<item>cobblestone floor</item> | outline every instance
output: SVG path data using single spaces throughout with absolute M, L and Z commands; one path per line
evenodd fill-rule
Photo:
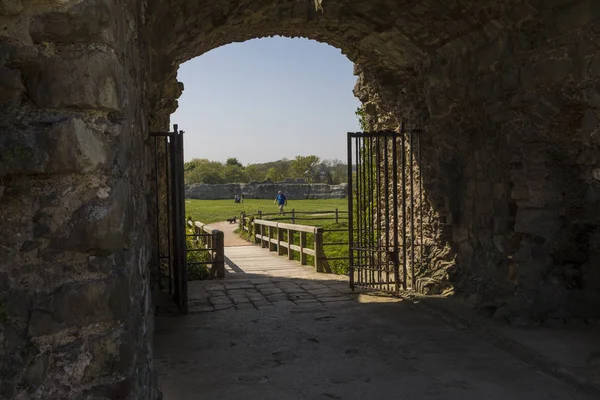
M 357 295 L 350 292 L 347 277 L 319 274 L 313 271 L 314 267 L 301 265 L 295 261 L 291 261 L 260 248 L 244 246 L 244 247 L 226 247 L 227 275 L 223 281 L 194 281 L 189 283 L 189 312 L 206 312 L 225 309 L 260 309 L 272 307 L 291 307 L 321 305 L 354 301 Z M 237 263 L 243 263 L 243 270 Z
M 254 246 L 226 248 L 227 274 L 223 281 L 190 282 L 190 315 L 174 317 L 157 316 L 155 334 L 155 363 L 164 400 L 356 400 L 388 398 L 392 399 L 495 400 L 592 400 L 590 395 L 499 348 L 464 327 L 449 322 L 408 301 L 385 296 L 350 292 L 346 277 L 314 273 L 313 269 Z

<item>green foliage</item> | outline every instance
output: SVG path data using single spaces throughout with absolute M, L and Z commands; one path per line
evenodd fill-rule
M 248 175 L 243 166 L 231 164 L 226 164 L 223 170 L 221 177 L 225 183 L 239 183 L 248 181 Z
M 265 178 L 272 181 L 277 182 L 281 181 L 284 179 L 282 175 L 275 167 L 272 167 L 267 170 Z
M 226 160 L 226 166 L 236 166 L 242 168 L 243 168 L 243 166 L 239 161 L 238 159 L 234 157 L 231 157 Z
M 368 122 L 367 121 L 367 116 L 363 106 L 359 107 L 358 107 L 355 113 L 359 121 L 360 126 L 362 131 L 370 131 L 370 127 Z
M 224 183 L 223 174 L 225 168 L 223 164 L 215 161 L 211 161 L 204 159 L 194 159 L 189 162 L 184 164 L 184 175 L 186 183 L 210 183 L 214 184 L 219 183 Z
M 273 162 L 250 164 L 244 167 L 236 157 L 229 157 L 225 163 L 203 159 L 194 159 L 184 164 L 184 175 L 186 184 L 201 183 L 215 184 L 224 183 L 245 183 L 255 181 L 264 181 L 268 179 L 275 182 L 279 182 L 289 178 L 302 178 L 311 183 L 320 183 L 339 184 L 347 181 L 345 164 L 338 160 L 320 160 L 318 156 L 311 155 L 307 156 L 298 156 L 293 160 L 284 159 Z
M 291 166 L 293 175 L 293 177 L 298 178 L 305 178 L 307 182 L 319 182 L 319 172 L 316 168 L 320 161 L 319 157 L 312 155 L 309 156 L 296 156 L 295 160 L 293 161 Z
M 193 264 L 195 263 L 208 261 L 208 256 L 207 252 L 201 251 L 186 251 L 186 257 L 188 272 L 188 281 L 198 280 L 202 280 L 207 278 L 209 274 L 208 268 L 206 264 Z M 186 240 L 186 249 L 188 250 L 197 249 L 205 246 L 202 238 L 195 238 L 187 235 Z M 194 232 L 190 229 L 186 230 L 187 234 L 193 234 Z

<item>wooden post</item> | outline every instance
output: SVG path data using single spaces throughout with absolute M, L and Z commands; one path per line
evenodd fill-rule
M 338 208 L 336 208 L 335 211 L 336 224 L 339 224 L 339 215 Z
M 323 228 L 316 228 L 314 234 L 314 249 L 315 253 L 314 258 L 314 264 L 316 272 L 323 272 L 320 260 L 319 259 L 320 254 L 319 249 L 322 248 L 323 240 Z
M 283 242 L 283 232 L 284 230 L 278 227 L 277 228 L 277 251 L 278 255 L 283 255 L 283 247 L 281 246 L 281 242 Z
M 269 251 L 274 251 L 274 245 L 271 240 L 271 239 L 273 236 L 273 227 L 269 226 L 268 227 L 268 247 Z
M 241 215 L 240 221 L 242 232 L 243 234 L 246 229 L 245 218 L 246 215 L 245 212 L 242 212 Z
M 224 232 L 217 230 L 213 230 L 213 248 L 215 248 L 215 256 L 213 262 L 213 266 L 216 270 L 217 277 L 221 278 L 225 278 L 225 270 L 224 263 L 225 265 L 224 256 Z
M 306 232 L 300 232 L 300 257 L 301 265 L 306 265 L 307 261 L 307 257 L 305 253 L 304 254 L 304 249 L 306 246 Z
M 292 244 L 293 246 L 294 238 L 294 231 L 290 229 L 287 230 L 288 234 L 287 240 L 288 244 L 288 258 L 289 260 L 293 260 L 293 252 L 291 248 Z
M 292 224 L 295 224 L 295 209 L 292 209 Z
M 260 210 L 258 210 L 258 214 L 259 218 L 257 219 L 262 219 L 262 211 Z
M 264 229 L 264 225 L 260 224 L 260 238 L 261 248 L 265 248 L 266 246 L 266 244 L 264 238 L 265 234 Z
M 324 229 L 319 227 L 315 229 L 314 239 L 315 259 L 315 264 L 316 272 L 326 272 L 331 273 L 331 269 L 325 255 L 323 244 L 323 235 Z

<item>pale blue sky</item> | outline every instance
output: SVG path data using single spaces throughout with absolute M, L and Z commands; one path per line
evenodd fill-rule
M 185 90 L 179 101 L 179 108 L 171 117 L 171 123 L 177 123 L 185 133 L 185 159 L 200 158 L 223 161 L 228 157 L 237 157 L 243 164 L 270 161 L 302 155 L 314 154 L 322 158 L 346 160 L 346 132 L 360 130 L 354 111 L 361 104 L 351 93 L 357 78 L 353 75 L 353 65 L 338 49 L 322 43 L 305 39 L 292 39 L 276 37 L 231 44 L 211 51 L 184 64 L 179 69 L 178 80 L 184 83 Z

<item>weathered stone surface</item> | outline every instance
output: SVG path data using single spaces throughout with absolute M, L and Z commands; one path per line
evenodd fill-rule
M 202 1 L 172 2 L 124 0 L 117 4 L 107 0 L 41 3 L 0 0 L 3 33 L 0 39 L 0 128 L 0 186 L 4 192 L 0 198 L 0 294 L 15 325 L 2 332 L 0 344 L 0 393 L 7 398 L 107 398 L 156 399 L 150 347 L 152 324 L 149 290 L 149 268 L 154 221 L 152 154 L 147 128 L 165 130 L 183 88 L 176 80 L 178 64 L 228 43 L 273 35 L 308 37 L 339 47 L 356 65 L 358 80 L 355 92 L 362 102 L 370 129 L 396 129 L 402 124 L 424 128 L 422 153 L 425 200 L 415 206 L 423 211 L 425 268 L 419 270 L 424 283 L 455 290 L 479 304 L 495 304 L 499 318 L 512 322 L 575 317 L 596 318 L 599 256 L 600 203 L 596 170 L 600 169 L 597 99 L 600 75 L 598 1 L 500 0 L 493 2 L 427 0 L 422 2 L 323 0 L 315 8 L 294 0 L 247 2 Z M 25 330 L 31 316 L 30 332 L 44 349 L 35 353 Z M 111 360 L 124 365 L 108 371 Z M 270 199 L 279 188 L 266 189 Z M 85 380 L 83 366 L 92 365 Z M 64 337 L 75 330 L 81 337 Z M 46 368 L 42 353 L 51 360 Z
M 50 247 L 56 249 L 86 252 L 92 250 L 118 251 L 130 245 L 128 236 L 131 230 L 133 221 L 133 206 L 129 187 L 125 182 L 119 181 L 113 186 L 109 197 L 92 199 L 78 208 L 68 220 L 53 236 Z
M 44 296 L 39 296 L 33 305 L 31 318 L 29 326 L 29 335 L 38 336 L 52 334 L 68 327 L 77 326 L 84 326 L 88 324 L 102 321 L 123 320 L 128 316 L 128 282 L 127 277 L 122 276 L 114 278 L 82 284 L 63 285 L 54 293 Z
M 120 64 L 114 53 L 94 52 L 92 53 L 71 53 L 65 54 L 60 57 L 50 57 L 39 60 L 35 66 L 30 67 L 24 72 L 28 92 L 32 99 L 39 107 L 56 108 L 69 107 L 83 109 L 101 109 L 119 111 L 121 100 Z
M 254 182 L 246 184 L 196 184 L 186 185 L 186 198 L 211 200 L 216 199 L 233 199 L 235 195 L 243 194 L 244 198 L 274 199 L 278 191 L 283 191 L 289 200 L 312 199 L 341 198 L 347 197 L 347 185 L 308 184 L 284 182 L 275 183 L 269 182 Z
M 0 65 L 0 110 L 6 110 L 17 105 L 20 101 L 25 89 L 21 81 L 21 75 L 19 71 L 10 69 Z
M 0 15 L 7 16 L 15 16 L 20 14 L 23 10 L 23 5 L 21 0 L 0 0 Z
M 84 173 L 93 171 L 107 164 L 113 154 L 113 150 L 109 148 L 109 140 L 107 136 L 92 129 L 83 120 L 76 118 L 68 118 L 40 132 L 31 131 L 22 136 L 4 136 L 0 138 L 0 142 L 5 150 L 0 156 L 7 173 L 16 174 L 41 174 Z
M 47 42 L 68 43 L 101 43 L 109 45 L 114 44 L 116 37 L 115 14 L 114 3 L 109 0 L 89 0 L 77 4 L 64 12 L 52 12 L 35 16 L 30 26 L 30 34 L 35 43 Z

